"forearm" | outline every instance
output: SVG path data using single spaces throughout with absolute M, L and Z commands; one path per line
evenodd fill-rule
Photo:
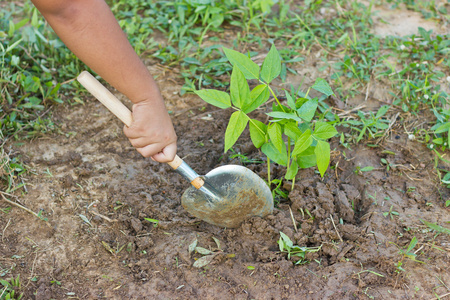
M 106 3 L 102 0 L 32 0 L 35 5 L 68 48 L 81 60 L 109 83 L 135 103 L 152 98 L 156 102 L 162 102 L 157 86 L 152 77 L 131 46 Z

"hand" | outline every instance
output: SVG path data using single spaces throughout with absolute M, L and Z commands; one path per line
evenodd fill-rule
M 167 112 L 162 99 L 158 101 L 145 100 L 133 105 L 132 111 L 133 117 L 133 122 L 130 127 L 124 126 L 124 133 L 129 139 L 132 145 L 136 148 L 139 153 L 145 157 L 150 157 L 154 160 L 160 162 L 168 162 L 173 161 L 177 151 L 177 138 L 170 118 Z

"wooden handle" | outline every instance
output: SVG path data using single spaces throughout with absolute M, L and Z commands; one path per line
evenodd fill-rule
M 121 102 L 95 78 L 87 71 L 82 71 L 77 78 L 77 79 L 91 94 L 112 112 L 117 117 L 127 126 L 131 126 L 133 120 L 131 111 Z
M 108 90 L 93 76 L 87 71 L 82 71 L 77 78 L 77 79 L 90 93 L 106 107 L 127 126 L 131 126 L 133 120 L 131 111 L 119 100 Z M 177 154 L 173 161 L 167 163 L 175 170 L 184 162 Z

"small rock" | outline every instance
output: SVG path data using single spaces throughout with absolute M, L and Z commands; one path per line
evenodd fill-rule
M 143 227 L 143 226 L 140 220 L 136 218 L 132 218 L 131 221 L 131 225 L 136 232 L 137 233 L 141 231 Z

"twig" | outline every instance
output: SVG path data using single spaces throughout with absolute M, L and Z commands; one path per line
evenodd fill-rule
M 5 197 L 4 194 L 10 195 L 8 194 L 0 191 L 1 194 L 4 201 L 10 204 L 22 209 L 38 218 L 39 219 L 43 221 L 44 221 L 39 215 L 27 208 L 23 206 L 16 202 L 10 200 Z M 52 227 L 46 221 L 47 226 Z
M 11 219 L 11 217 L 8 221 L 8 222 L 3 230 L 2 235 L 2 243 L 4 239 L 5 232 L 10 223 Z
M 446 293 L 446 294 L 441 295 L 435 298 L 429 299 L 432 300 L 439 300 L 443 297 L 448 296 L 450 295 L 450 293 Z
M 3 192 L 0 192 L 2 195 L 3 200 L 10 204 L 20 208 L 31 214 L 40 219 L 41 219 L 36 213 L 25 207 L 16 202 L 10 200 L 5 197 L 4 194 L 7 194 Z
M 109 222 L 114 223 L 112 222 L 117 222 L 117 220 L 114 220 L 107 217 L 94 211 L 91 211 L 89 212 L 99 217 L 104 219 Z
M 294 227 L 296 234 L 298 231 L 297 226 L 295 222 L 292 210 L 290 206 L 289 207 L 291 217 Z
M 341 242 L 343 242 L 343 240 L 340 235 L 334 222 L 334 220 L 331 214 L 330 213 L 330 218 L 332 222 L 334 228 Z
M 391 121 L 388 127 L 382 136 L 383 137 L 380 137 L 376 143 L 377 146 L 381 141 L 387 134 L 391 129 L 396 120 L 400 113 L 397 113 L 391 120 Z
M 35 267 L 36 260 L 37 260 L 38 253 L 36 250 L 35 255 L 35 257 L 33 263 L 30 275 L 28 282 L 26 286 L 28 286 L 32 279 L 33 279 L 33 275 Z
M 423 179 L 422 179 L 411 177 L 405 172 L 402 174 L 405 174 L 410 180 L 415 181 L 423 181 Z

